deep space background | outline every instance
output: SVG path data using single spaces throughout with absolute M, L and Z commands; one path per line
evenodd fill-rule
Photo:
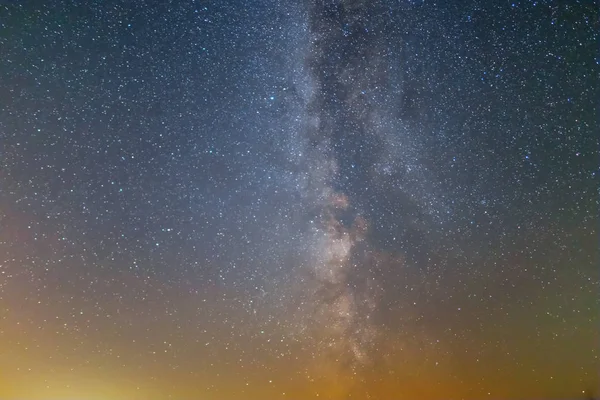
M 333 399 L 480 399 L 571 398 L 598 391 L 599 322 L 598 158 L 599 10 L 594 1 L 383 1 L 377 0 L 249 1 L 67 1 L 0 1 L 0 397 L 30 399 Z

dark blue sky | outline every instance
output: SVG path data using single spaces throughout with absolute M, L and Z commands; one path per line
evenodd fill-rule
M 164 399 L 198 396 L 209 398 L 384 398 L 393 392 L 410 398 L 514 398 L 575 395 L 597 386 L 598 262 L 598 8 L 593 2 L 516 1 L 506 2 L 317 1 L 295 4 L 273 1 L 96 1 L 54 1 L 7 3 L 0 6 L 0 344 L 0 395 L 24 397 L 35 386 L 34 398 L 97 395 L 101 382 L 111 382 L 111 397 Z

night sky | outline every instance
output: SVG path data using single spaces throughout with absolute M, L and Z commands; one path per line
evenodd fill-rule
M 28 399 L 201 399 L 205 400 L 478 399 L 577 398 L 587 391 L 598 394 L 599 318 L 598 174 L 599 12 L 593 1 L 382 1 L 376 0 L 248 1 L 67 1 L 4 1 L 0 7 L 0 397 Z

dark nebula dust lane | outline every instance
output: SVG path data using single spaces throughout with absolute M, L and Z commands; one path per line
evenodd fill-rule
M 560 3 L 551 1 L 463 2 L 330 0 L 288 3 L 273 1 L 74 2 L 55 0 L 0 4 L 0 397 L 36 399 L 380 399 L 475 399 L 576 398 L 598 394 L 598 149 L 597 120 L 599 11 L 593 2 Z

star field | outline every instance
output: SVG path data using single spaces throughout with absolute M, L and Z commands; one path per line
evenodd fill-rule
M 586 393 L 598 394 L 598 252 L 598 7 L 591 1 L 454 2 L 333 0 L 300 2 L 260 1 L 56 1 L 5 2 L 0 11 L 0 397 L 36 399 L 476 399 L 575 398 Z

